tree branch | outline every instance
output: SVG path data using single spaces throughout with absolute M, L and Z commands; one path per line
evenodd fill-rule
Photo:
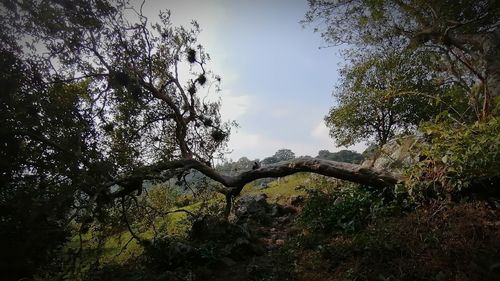
M 245 185 L 260 178 L 281 177 L 301 172 L 310 172 L 379 188 L 392 186 L 405 180 L 400 174 L 394 174 L 387 171 L 364 167 L 355 164 L 318 159 L 297 159 L 280 162 L 275 164 L 244 172 L 234 176 L 225 175 L 219 172 L 207 165 L 195 159 L 184 159 L 160 163 L 138 169 L 131 175 L 122 177 L 114 182 L 117 184 L 139 178 L 146 179 L 153 173 L 160 173 L 169 170 L 180 169 L 184 170 L 191 169 L 197 170 L 213 180 L 218 182 L 227 188 L 218 191 L 224 194 L 237 195 Z M 122 196 L 128 191 L 121 190 L 112 195 L 114 197 Z

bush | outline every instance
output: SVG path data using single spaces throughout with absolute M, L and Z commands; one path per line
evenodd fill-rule
M 451 193 L 456 193 L 472 189 L 499 192 L 494 189 L 494 182 L 500 178 L 500 133 L 500 117 L 494 117 L 486 122 L 477 122 L 472 125 L 457 124 L 456 122 L 444 121 L 433 123 L 428 123 L 421 127 L 430 145 L 419 148 L 421 161 L 407 171 L 409 192 L 415 197 L 427 198 L 430 194 L 440 196 Z
M 0 186 L 0 276 L 4 276 L 6 280 L 17 280 L 31 277 L 37 271 L 42 269 L 53 261 L 69 238 L 70 233 L 65 220 L 70 201 L 62 195 L 58 196 L 50 193 L 38 190 L 32 186 L 25 185 L 17 190 L 12 186 Z
M 350 184 L 352 185 L 346 185 L 342 188 L 337 188 L 327 187 L 326 191 L 310 190 L 308 199 L 306 201 L 303 211 L 300 216 L 300 220 L 309 230 L 316 231 L 328 232 L 333 231 L 352 232 L 356 231 L 381 212 L 387 209 L 389 205 L 386 205 L 380 192 L 370 191 L 366 188 Z

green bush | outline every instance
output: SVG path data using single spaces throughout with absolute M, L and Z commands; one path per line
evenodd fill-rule
M 431 194 L 440 196 L 451 193 L 456 193 L 472 189 L 486 189 L 490 191 L 497 192 L 494 188 L 494 184 L 500 177 L 500 117 L 493 117 L 487 121 L 477 122 L 471 125 L 460 124 L 456 122 L 444 121 L 424 124 L 421 129 L 431 144 L 420 148 L 420 162 L 407 170 L 408 182 L 407 186 L 414 197 L 427 198 Z
M 383 197 L 380 192 L 370 191 L 367 187 L 363 187 L 355 185 L 347 185 L 342 188 L 326 188 L 326 191 L 313 190 L 309 191 L 309 196 L 305 204 L 303 211 L 300 216 L 300 221 L 309 229 L 313 231 L 329 232 L 333 231 L 352 232 L 356 231 L 389 206 L 384 203 Z

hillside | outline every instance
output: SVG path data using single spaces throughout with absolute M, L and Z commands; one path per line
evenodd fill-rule
M 127 239 L 121 236 L 122 245 L 114 244 L 115 250 L 107 250 L 112 259 L 103 257 L 98 266 L 92 265 L 82 280 L 235 280 L 239 281 L 278 280 L 476 280 L 496 280 L 500 275 L 500 219 L 498 205 L 492 205 L 485 201 L 470 200 L 466 202 L 454 202 L 443 200 L 435 200 L 424 205 L 410 206 L 404 201 L 385 201 L 380 193 L 364 190 L 354 185 L 306 174 L 301 174 L 273 181 L 265 190 L 249 185 L 237 201 L 229 224 L 205 209 L 192 223 L 192 227 L 185 228 L 186 215 L 177 212 L 164 218 L 170 221 L 170 236 L 161 236 L 142 247 L 132 242 L 117 254 Z M 202 206 L 198 203 L 184 208 L 194 212 Z M 178 228 L 184 235 L 172 230 Z

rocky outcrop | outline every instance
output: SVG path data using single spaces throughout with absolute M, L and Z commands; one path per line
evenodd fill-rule
M 297 211 L 294 208 L 289 206 L 283 206 L 279 204 L 275 203 L 267 203 L 267 195 L 263 194 L 259 194 L 247 195 L 242 197 L 235 203 L 235 207 L 234 212 L 237 219 L 238 223 L 241 223 L 250 220 L 266 225 L 271 223 L 275 219 L 281 217 L 286 216 Z
M 365 160 L 362 164 L 363 167 L 377 170 L 381 170 L 397 174 L 402 174 L 404 168 L 411 166 L 419 161 L 419 155 L 414 151 L 418 151 L 418 148 L 425 144 L 423 136 L 413 135 L 396 138 L 390 141 L 384 145 L 375 153 L 372 159 Z

